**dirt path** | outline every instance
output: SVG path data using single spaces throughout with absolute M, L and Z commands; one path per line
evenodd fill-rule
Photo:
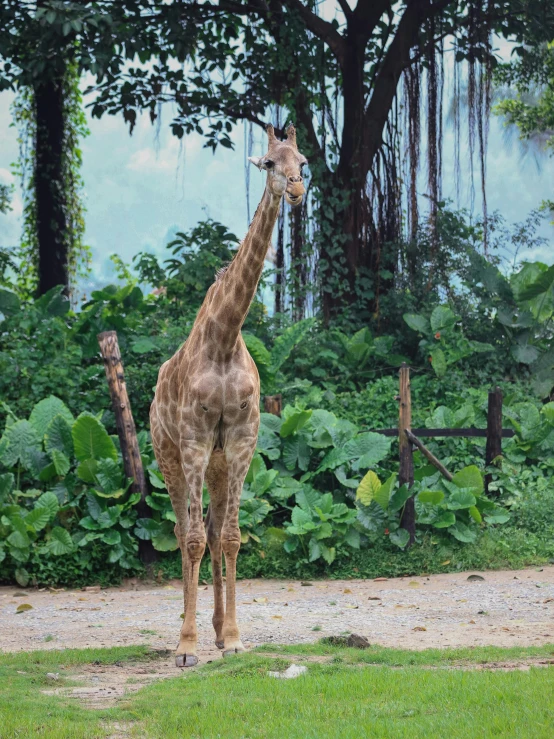
M 372 643 L 411 649 L 480 645 L 514 646 L 535 645 L 554 642 L 554 565 L 537 570 L 482 572 L 483 580 L 468 580 L 469 573 L 450 574 L 383 580 L 315 581 L 309 586 L 302 586 L 300 582 L 249 580 L 238 582 L 238 617 L 245 646 L 251 647 L 266 643 L 300 643 L 314 641 L 322 636 L 353 632 L 365 635 Z M 181 583 L 174 581 L 166 586 L 128 582 L 126 587 L 90 590 L 37 591 L 8 587 L 0 587 L 0 651 L 142 644 L 173 651 L 177 643 L 182 609 Z M 211 586 L 201 585 L 198 598 L 199 654 L 202 662 L 220 657 L 220 653 L 213 644 L 212 615 L 213 595 Z M 28 604 L 33 608 L 16 613 L 21 604 Z

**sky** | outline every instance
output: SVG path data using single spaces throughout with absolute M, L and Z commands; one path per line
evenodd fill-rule
M 147 115 L 140 117 L 131 137 L 121 117 L 107 116 L 100 120 L 89 118 L 90 136 L 83 141 L 83 176 L 85 184 L 86 226 L 85 241 L 93 249 L 93 283 L 106 284 L 113 280 L 113 268 L 109 255 L 115 253 L 128 262 L 141 250 L 152 251 L 163 257 L 166 244 L 177 230 L 186 230 L 208 216 L 223 223 L 241 239 L 248 228 L 245 178 L 246 152 L 244 126 L 238 125 L 233 132 L 235 150 L 220 148 L 215 153 L 203 147 L 203 140 L 196 132 L 179 141 L 170 131 L 171 109 L 163 111 L 160 127 L 152 126 Z M 494 117 L 491 121 L 487 165 L 487 192 L 489 212 L 497 210 L 510 222 L 521 222 L 544 199 L 554 199 L 554 158 L 542 157 L 539 169 L 532 157 L 522 158 L 520 146 L 504 144 L 502 122 Z M 10 168 L 18 155 L 17 131 L 10 126 L 12 94 L 4 91 L 0 96 L 0 183 L 15 182 Z M 0 246 L 16 244 L 21 234 L 22 199 L 16 188 L 12 212 L 0 216 Z M 453 134 L 447 127 L 445 134 L 443 196 L 455 198 Z M 522 256 L 552 264 L 554 260 L 554 227 L 546 223 L 541 231 L 549 243 Z M 252 215 L 262 194 L 265 176 L 251 165 L 250 180 L 250 211 Z M 469 177 L 466 169 L 462 176 L 462 206 L 469 207 Z M 263 132 L 255 130 L 254 154 L 263 155 Z

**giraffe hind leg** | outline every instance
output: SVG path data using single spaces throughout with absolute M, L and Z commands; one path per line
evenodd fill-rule
M 223 594 L 222 557 L 221 531 L 227 508 L 228 485 L 227 472 L 227 465 L 223 452 L 215 451 L 212 455 L 206 473 L 205 479 L 210 497 L 210 503 L 205 523 L 207 539 L 211 557 L 214 594 L 214 612 L 212 621 L 215 632 L 215 643 L 219 650 L 224 648 L 224 641 L 222 632 L 225 612 Z
M 189 566 L 186 542 L 186 536 L 188 528 L 188 500 L 185 479 L 181 464 L 179 451 L 177 447 L 159 428 L 158 424 L 151 420 L 151 431 L 153 446 L 159 468 L 162 473 L 172 504 L 177 521 L 174 528 L 175 534 L 181 551 L 182 563 L 184 614 L 187 610 L 188 580 Z M 195 654 L 184 654 L 176 654 L 175 663 L 177 667 L 190 667 L 198 663 L 198 659 Z

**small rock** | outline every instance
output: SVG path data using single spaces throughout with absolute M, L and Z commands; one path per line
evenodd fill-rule
M 301 581 L 300 585 L 305 587 L 309 586 L 313 586 L 313 583 L 308 581 Z
M 268 676 L 280 679 L 291 679 L 296 678 L 303 674 L 307 672 L 307 667 L 302 665 L 298 665 L 292 664 L 284 672 L 280 672 L 268 671 Z
M 46 677 L 48 678 L 56 681 L 59 680 L 59 673 L 46 673 Z
M 370 647 L 369 641 L 363 636 L 355 634 L 350 634 L 346 640 L 346 645 L 349 647 L 361 649 L 366 649 Z
M 382 599 L 380 597 L 376 596 L 369 596 L 368 599 L 370 601 L 381 601 Z
M 423 632 L 427 631 L 426 627 L 418 626 L 417 626 L 412 629 L 413 631 L 422 632 Z
M 473 582 L 478 581 L 485 581 L 485 578 L 479 575 L 474 574 L 467 576 L 467 581 Z

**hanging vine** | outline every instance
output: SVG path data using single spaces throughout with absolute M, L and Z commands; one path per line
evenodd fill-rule
M 91 252 L 84 240 L 85 228 L 84 184 L 81 172 L 82 164 L 82 151 L 79 144 L 89 133 L 82 103 L 82 96 L 79 86 L 79 76 L 75 65 L 68 64 L 62 83 L 63 111 L 63 138 L 61 192 L 56 194 L 62 204 L 65 218 L 65 230 L 63 236 L 66 248 L 70 298 L 76 303 L 78 280 L 90 274 Z M 19 265 L 17 273 L 17 289 L 25 298 L 36 294 L 38 284 L 39 250 L 37 220 L 36 179 L 35 173 L 36 161 L 37 122 L 34 90 L 28 86 L 19 89 L 12 107 L 13 118 L 18 131 L 19 158 L 13 169 L 20 181 L 23 199 L 23 213 L 22 234 L 17 256 Z

